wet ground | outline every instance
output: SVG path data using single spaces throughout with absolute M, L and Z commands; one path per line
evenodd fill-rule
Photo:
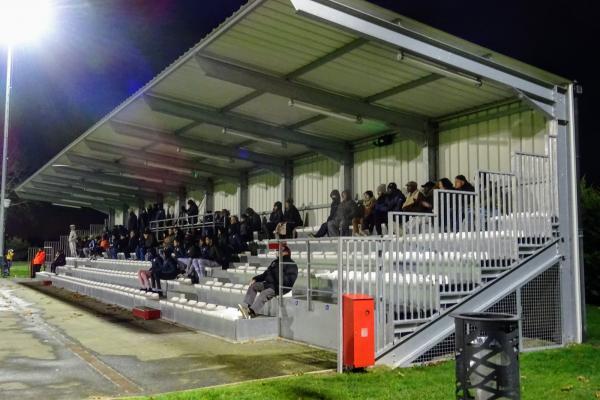
M 128 311 L 97 302 L 92 299 L 62 290 L 33 283 L 20 284 L 13 281 L 0 280 L 0 399 L 79 399 L 113 397 L 123 395 L 147 394 L 194 388 L 268 377 L 302 373 L 336 367 L 334 354 L 309 347 L 281 340 L 236 344 L 160 321 L 145 321 L 133 318 Z

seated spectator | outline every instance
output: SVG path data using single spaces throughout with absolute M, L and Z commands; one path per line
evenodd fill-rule
M 107 255 L 110 249 L 110 245 L 109 238 L 107 234 L 104 234 L 101 239 L 99 245 L 101 253 L 102 252 L 107 252 Z
M 280 243 L 280 248 L 283 264 L 282 269 L 283 275 L 282 280 L 283 286 L 280 291 L 279 284 L 279 256 L 273 260 L 267 270 L 261 274 L 254 277 L 251 281 L 243 303 L 239 304 L 238 307 L 243 317 L 247 319 L 254 318 L 260 313 L 266 303 L 274 297 L 280 294 L 284 295 L 291 290 L 298 276 L 298 267 L 291 257 L 291 250 L 286 246 Z
M 112 234 L 109 240 L 109 247 L 107 251 L 107 255 L 109 259 L 117 259 L 118 247 L 118 237 L 114 234 Z
M 153 292 L 158 293 L 160 297 L 164 297 L 161 285 L 161 280 L 174 280 L 180 273 L 177 263 L 177 259 L 175 257 L 173 252 L 169 250 L 165 255 L 164 261 L 161 257 L 155 257 L 152 263 L 152 266 L 150 270 L 151 278 L 151 287 Z
M 83 249 L 85 256 L 91 258 L 89 259 L 94 259 L 102 253 L 102 250 L 99 244 L 100 242 L 100 237 L 95 237 L 97 238 L 90 237 L 90 239 L 88 243 L 86 248 Z
M 378 235 L 382 235 L 382 225 L 387 225 L 388 202 L 387 197 L 388 197 L 385 184 L 382 184 L 377 187 L 377 198 L 375 202 L 374 213 L 374 223 L 376 231 Z
M 455 178 L 455 182 L 454 186 L 456 190 L 470 192 L 475 192 L 475 189 L 473 185 L 467 181 L 466 177 L 463 175 L 457 175 Z
M 56 254 L 54 259 L 51 264 L 51 273 L 57 274 L 56 273 L 56 269 L 57 267 L 66 265 L 66 258 L 65 254 L 63 250 L 58 250 Z
M 429 181 L 421 186 L 422 190 L 421 191 L 422 195 L 423 195 L 421 203 L 422 211 L 425 212 L 432 213 L 434 204 L 434 194 L 435 182 Z
M 328 234 L 330 237 L 345 236 L 350 236 L 350 226 L 352 222 L 352 218 L 354 214 L 355 204 L 351 197 L 351 194 L 349 190 L 343 190 L 341 198 L 341 202 L 337 208 L 335 218 L 328 222 Z
M 247 243 L 253 241 L 253 232 L 250 227 L 248 222 L 248 218 L 247 214 L 241 214 L 239 223 L 240 225 L 240 237 L 242 241 L 242 242 Z
M 274 203 L 273 208 L 268 221 L 263 228 L 264 232 L 269 239 L 274 239 L 274 233 L 275 229 L 279 223 L 283 222 L 283 218 L 282 203 L 278 201 Z
M 369 190 L 363 193 L 363 198 L 357 208 L 357 213 L 352 220 L 353 232 L 354 235 L 362 235 L 371 234 L 374 226 L 374 215 L 375 199 L 372 191 Z
M 31 266 L 31 275 L 30 273 L 31 278 L 35 278 L 37 272 L 40 272 L 42 268 L 45 264 L 46 254 L 44 250 L 45 249 L 39 248 L 32 261 Z
M 449 179 L 444 177 L 439 180 L 438 181 L 436 185 L 436 189 L 449 190 L 453 190 L 455 189 L 450 180 Z
M 139 240 L 136 231 L 130 231 L 129 233 L 129 237 L 126 248 L 125 252 L 126 254 L 126 258 L 130 258 L 130 253 L 136 253 L 137 248 Z
M 341 198 L 339 190 L 332 190 L 330 194 L 330 199 L 331 197 L 332 202 L 330 206 L 330 212 L 328 217 L 326 221 L 322 224 L 317 233 L 313 235 L 308 235 L 313 237 L 320 238 L 328 235 L 328 223 L 334 219 L 338 208 L 340 204 L 340 200 Z
M 151 272 L 152 267 L 149 269 L 140 269 L 137 273 L 140 284 L 140 290 L 148 291 L 152 291 L 151 280 L 152 273 Z M 152 261 L 152 266 L 154 266 L 154 263 L 157 258 L 161 258 L 157 254 L 155 248 L 150 248 L 146 254 L 149 260 Z
M 293 203 L 293 199 L 287 199 L 285 202 L 285 211 L 283 215 L 283 221 L 278 224 L 275 230 L 276 236 L 286 238 L 291 238 L 293 234 L 293 231 L 296 227 L 304 225 L 302 219 L 298 210 Z
M 418 185 L 415 181 L 411 181 L 406 184 L 407 193 L 408 195 L 402 207 L 403 212 L 422 212 L 423 208 L 422 204 L 423 198 L 422 194 L 418 190 Z
M 165 248 L 169 247 L 173 245 L 173 241 L 175 237 L 173 228 L 168 228 L 166 233 L 164 236 L 163 241 L 163 245 Z
M 397 187 L 396 182 L 390 182 L 387 187 L 387 200 L 386 198 L 387 204 L 388 212 L 397 212 L 402 211 L 402 207 L 407 198 L 404 195 Z
M 140 242 L 138 246 L 138 250 L 136 253 L 138 260 L 147 261 L 149 256 L 148 254 L 151 249 L 155 249 L 157 242 L 155 237 L 153 233 L 147 228 L 143 233 L 142 237 L 140 238 Z
M 247 216 L 247 220 L 249 232 L 251 235 L 255 232 L 259 232 L 261 229 L 261 219 L 259 215 L 251 208 L 247 208 L 245 212 Z
M 192 260 L 190 267 L 194 269 L 199 279 L 200 278 L 206 276 L 206 268 L 220 268 L 227 269 L 228 265 L 228 261 L 226 261 L 227 256 L 223 250 L 212 237 L 208 236 L 204 241 L 205 245 L 202 250 L 202 257 Z M 188 274 L 191 272 L 188 268 Z

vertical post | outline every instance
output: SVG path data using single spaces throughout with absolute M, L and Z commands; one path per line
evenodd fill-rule
M 578 241 L 579 227 L 577 205 L 578 176 L 577 178 L 575 147 L 575 126 L 573 102 L 573 87 L 571 84 L 566 94 L 556 93 L 557 99 L 556 107 L 564 107 L 566 111 L 566 120 L 558 120 L 557 133 L 557 158 L 558 182 L 565 182 L 557 187 L 559 194 L 559 228 L 561 239 L 559 250 L 563 257 L 561 264 L 561 295 L 563 330 L 563 341 L 566 343 L 582 341 L 583 329 L 581 274 Z
M 207 214 L 210 210 L 210 212 L 214 212 L 214 183 L 212 179 L 208 179 L 207 185 L 205 193 L 205 207 Z
M 311 294 L 312 290 L 311 285 L 311 244 L 309 239 L 306 239 L 307 257 L 307 311 L 311 311 Z
M 282 202 L 289 198 L 293 198 L 293 161 L 286 161 L 284 166 L 283 175 L 283 194 L 282 192 L 283 197 Z
M 439 145 L 439 133 L 437 127 L 429 126 L 427 128 L 425 141 L 422 148 L 423 162 L 423 169 L 427 174 L 427 180 L 436 181 L 437 179 L 439 163 L 438 153 Z
M 354 195 L 353 175 L 354 169 L 354 155 L 350 150 L 342 161 L 340 168 L 340 180 L 343 185 L 342 190 L 349 190 L 352 195 Z
M 342 374 L 343 370 L 343 311 L 342 292 L 343 270 L 343 244 L 341 236 L 338 239 L 338 267 L 337 292 L 338 314 L 338 340 L 337 363 L 337 372 Z
M 0 266 L 2 266 L 4 262 L 5 220 L 5 215 L 6 211 L 5 204 L 6 191 L 7 163 L 8 141 L 10 118 L 9 120 L 10 108 L 11 80 L 12 70 L 12 46 L 9 45 L 7 49 L 6 83 L 5 100 L 4 126 L 3 133 L 2 164 L 2 171 L 0 193 Z
M 246 208 L 248 208 L 249 202 L 249 183 L 248 174 L 249 173 L 245 172 L 241 174 L 240 185 L 239 208 L 238 214 L 240 215 L 245 212 Z
M 174 217 L 175 215 L 177 221 L 179 222 L 180 218 L 185 216 L 180 214 L 181 206 L 186 207 L 187 195 L 187 191 L 185 186 L 182 186 L 178 189 L 176 205 L 176 210 L 174 210 Z
M 279 271 L 278 282 L 279 293 L 278 298 L 278 331 L 279 336 L 282 336 L 282 332 L 283 300 L 283 258 L 281 246 L 282 246 L 281 242 L 278 238 L 277 242 L 278 248 L 278 267 Z

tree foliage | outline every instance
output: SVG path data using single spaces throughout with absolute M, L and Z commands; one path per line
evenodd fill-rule
M 591 304 L 600 305 L 600 189 L 597 187 L 586 182 L 584 177 L 580 183 L 580 201 L 581 223 L 584 235 L 583 242 L 585 273 L 586 299 L 587 303 Z

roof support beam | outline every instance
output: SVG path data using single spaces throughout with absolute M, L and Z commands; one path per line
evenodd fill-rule
M 107 199 L 96 196 L 95 197 L 87 193 L 78 195 L 73 194 L 69 194 L 59 190 L 60 189 L 53 190 L 49 190 L 37 188 L 28 188 L 26 192 L 37 196 L 41 196 L 42 199 L 47 197 L 48 199 L 42 201 L 52 202 L 57 201 L 59 202 L 64 201 L 87 203 L 108 208 L 110 207 L 115 208 L 121 207 L 127 203 L 125 202 L 116 201 L 109 199 Z
M 164 165 L 167 170 L 171 167 L 176 168 L 187 169 L 191 172 L 196 171 L 203 173 L 207 173 L 223 179 L 239 181 L 241 177 L 241 172 L 232 169 L 224 168 L 220 168 L 210 164 L 187 160 L 181 158 L 165 156 L 159 154 L 140 151 L 126 147 L 103 143 L 95 141 L 86 140 L 86 145 L 93 151 L 106 154 L 110 154 L 124 157 L 128 159 L 133 159 L 145 162 L 149 162 Z
M 197 105 L 192 105 L 158 97 L 151 95 L 146 95 L 145 98 L 150 107 L 155 111 L 188 119 L 205 122 L 210 124 L 253 134 L 257 136 L 266 137 L 280 140 L 286 142 L 303 145 L 314 151 L 315 151 L 338 160 L 344 155 L 348 146 L 345 142 L 321 138 L 303 133 L 290 130 L 284 127 L 266 124 L 246 117 L 231 113 L 220 113 L 219 110 Z
M 17 194 L 21 199 L 44 202 L 49 203 L 61 203 L 72 206 L 79 207 L 85 207 L 97 209 L 108 208 L 106 206 L 91 202 L 85 201 L 81 199 L 77 200 L 63 199 L 64 198 L 55 197 L 46 193 L 45 194 L 33 193 L 25 191 L 18 191 Z
M 179 136 L 166 132 L 119 122 L 112 121 L 111 126 L 115 132 L 122 135 L 135 137 L 150 141 L 173 145 L 174 146 L 206 153 L 214 154 L 223 157 L 228 157 L 234 160 L 242 160 L 252 162 L 262 167 L 281 172 L 284 162 L 282 158 L 273 157 L 249 151 L 245 149 L 238 149 L 225 146 L 207 143 Z M 164 103 L 163 99 L 152 97 L 157 100 L 157 104 L 169 104 L 169 102 Z
M 109 185 L 119 185 L 123 187 L 139 188 L 156 193 L 177 193 L 180 186 L 153 181 L 121 176 L 82 170 L 72 167 L 59 167 L 61 168 L 52 167 L 56 174 L 66 179 L 81 178 L 91 181 Z
M 412 114 L 391 110 L 348 97 L 287 80 L 283 78 L 267 74 L 205 56 L 197 56 L 198 63 L 208 76 L 282 96 L 302 101 L 335 111 L 377 120 L 388 123 L 392 127 L 413 129 L 423 131 L 428 118 Z
M 180 174 L 174 174 L 168 173 L 163 170 L 154 168 L 150 168 L 143 166 L 135 166 L 101 160 L 74 154 L 68 154 L 67 157 L 71 162 L 85 166 L 89 166 L 103 170 L 112 171 L 128 174 L 133 174 L 143 176 L 154 180 L 158 180 L 165 184 L 169 184 L 169 182 L 174 182 L 194 187 L 202 187 L 206 186 L 206 179 L 196 179 L 191 176 L 187 176 Z
M 85 190 L 96 190 L 104 192 L 128 195 L 132 197 L 150 200 L 155 200 L 156 198 L 157 192 L 149 191 L 135 187 L 127 188 L 100 184 L 92 180 L 75 176 L 75 180 L 71 175 L 69 178 L 45 175 L 40 175 L 40 177 L 44 183 L 59 185 L 70 184 L 77 188 Z
M 524 74 L 500 65 L 493 61 L 466 53 L 458 49 L 441 43 L 396 24 L 365 13 L 345 5 L 329 0 L 290 0 L 297 12 L 301 15 L 324 22 L 354 33 L 362 37 L 369 38 L 398 48 L 441 66 L 520 90 L 537 99 L 541 99 L 550 104 L 556 103 L 552 85 L 546 84 Z
M 100 198 L 117 202 L 125 202 L 136 203 L 137 199 L 131 195 L 129 196 L 121 194 L 109 193 L 103 193 L 92 191 L 85 189 L 75 187 L 72 185 L 66 184 L 61 186 L 53 184 L 43 183 L 32 181 L 30 184 L 32 188 L 50 191 L 56 191 L 62 193 L 67 193 L 73 195 L 79 195 L 94 196 Z
M 444 76 L 436 74 L 430 74 L 426 76 L 406 83 L 405 83 L 375 94 L 368 97 L 363 100 L 369 103 L 372 103 L 385 98 L 400 94 L 401 93 L 427 84 L 438 80 L 444 78 Z

